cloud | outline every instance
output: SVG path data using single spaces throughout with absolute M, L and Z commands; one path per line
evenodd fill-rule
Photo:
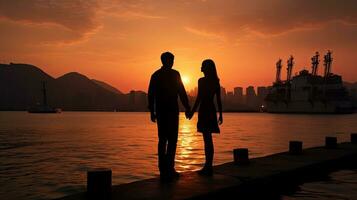
M 228 0 L 223 2 L 218 0 L 207 1 L 203 2 L 195 2 L 198 5 L 191 7 L 197 9 L 191 13 L 197 13 L 194 17 L 189 19 L 188 22 L 197 29 L 214 32 L 223 32 L 227 34 L 235 34 L 250 30 L 250 31 L 268 35 L 274 35 L 301 29 L 311 29 L 318 28 L 333 21 L 337 21 L 347 25 L 357 25 L 357 1 L 351 0 L 272 0 L 268 1 L 262 0 L 252 0 L 248 1 L 240 0 Z
M 102 13 L 106 14 L 110 14 L 122 19 L 128 20 L 147 19 L 162 19 L 166 17 L 162 16 L 161 16 L 156 13 L 157 11 L 154 10 L 155 6 L 151 6 L 149 5 L 154 5 L 158 2 L 150 2 L 146 0 L 103 0 L 102 2 L 101 0 Z
M 148 14 L 144 12 L 139 12 L 127 11 L 123 11 L 125 12 L 115 13 L 111 13 L 112 15 L 122 19 L 130 20 L 143 19 L 162 19 L 165 17 L 161 16 L 157 16 Z
M 171 23 L 175 23 L 190 32 L 200 34 L 204 33 L 208 38 L 214 35 L 220 35 L 231 36 L 249 33 L 248 32 L 266 35 L 274 35 L 301 29 L 311 29 L 318 28 L 332 21 L 337 21 L 346 25 L 357 25 L 357 0 L 272 0 L 268 1 L 264 0 L 227 0 L 223 1 L 219 0 L 177 0 L 173 1 L 159 0 L 73 0 L 69 1 L 65 0 L 0 0 L 0 17 L 16 21 L 39 24 L 50 23 L 59 25 L 77 33 L 84 34 L 93 30 L 99 26 L 97 19 L 97 14 L 99 10 L 101 14 L 113 14 L 124 19 L 157 19 L 166 20 Z
M 0 42 L 2 44 L 0 47 L 0 53 L 11 53 L 15 55 L 22 53 L 28 53 L 32 54 L 36 52 L 37 53 L 41 50 L 46 46 L 57 46 L 63 44 L 68 44 L 80 41 L 83 39 L 83 35 L 79 33 L 66 29 L 59 25 L 55 24 L 24 24 L 19 22 L 6 20 L 0 20 L 1 33 Z
M 345 25 L 357 25 L 357 1 L 353 0 L 258 0 L 175 0 L 171 1 L 163 0 L 103 0 L 102 3 L 104 12 L 113 14 L 126 19 L 159 19 L 166 22 L 167 24 L 179 26 L 189 32 L 210 38 L 214 35 L 221 37 L 229 37 L 234 38 L 249 34 L 254 34 L 262 36 L 267 36 L 283 34 L 291 31 L 311 29 L 320 29 L 330 22 L 338 22 Z
M 0 0 L 0 17 L 3 18 L 14 21 L 37 24 L 54 24 L 62 26 L 70 30 L 80 34 L 84 34 L 91 31 L 99 25 L 96 21 L 96 11 L 99 6 L 97 0 L 73 0 L 69 1 L 65 0 L 10 0 Z
M 186 29 L 187 31 L 195 34 L 201 36 L 212 39 L 221 40 L 225 39 L 221 36 L 221 35 L 213 33 L 209 33 L 204 31 L 198 30 L 194 28 L 189 27 L 185 27 L 185 31 Z

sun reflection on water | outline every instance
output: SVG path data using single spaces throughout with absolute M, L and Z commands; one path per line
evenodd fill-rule
M 176 167 L 177 171 L 181 171 L 196 170 L 200 168 L 204 160 L 203 144 L 202 137 L 198 132 L 197 134 L 196 128 L 197 118 L 193 118 L 192 120 L 186 120 L 181 114 L 180 119 L 179 134 L 178 141 L 176 157 Z

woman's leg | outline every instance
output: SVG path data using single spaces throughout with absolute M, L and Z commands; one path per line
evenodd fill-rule
M 212 135 L 211 133 L 203 133 L 204 142 L 205 152 L 205 156 L 206 160 L 205 167 L 207 167 L 211 168 L 213 164 L 214 149 Z

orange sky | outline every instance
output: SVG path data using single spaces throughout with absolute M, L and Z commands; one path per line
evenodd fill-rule
M 60 76 L 67 72 L 76 71 L 93 78 L 107 82 L 125 92 L 133 89 L 146 91 L 149 78 L 152 72 L 160 67 L 160 54 L 165 51 L 170 51 L 176 55 L 174 68 L 180 71 L 181 75 L 189 78 L 191 82 L 186 87 L 191 90 L 196 84 L 197 80 L 201 75 L 200 68 L 201 61 L 207 58 L 213 59 L 216 63 L 222 85 L 231 91 L 235 86 L 268 85 L 274 80 L 276 60 L 282 58 L 286 68 L 286 60 L 292 53 L 296 58 L 295 72 L 305 67 L 310 70 L 310 57 L 318 50 L 322 54 L 331 48 L 334 58 L 332 71 L 342 75 L 346 81 L 357 81 L 356 57 L 357 49 L 357 1 L 351 0 L 235 0 L 155 0 L 74 0 L 70 1 L 50 0 L 0 0 L 0 62 L 30 63 L 40 67 L 54 77 Z M 283 79 L 287 75 L 283 70 Z

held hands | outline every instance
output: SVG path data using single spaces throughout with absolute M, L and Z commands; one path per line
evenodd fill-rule
M 192 118 L 193 114 L 193 112 L 189 109 L 188 108 L 185 112 L 186 119 L 190 119 L 189 120 Z
M 185 113 L 186 119 L 190 119 L 189 120 L 193 117 L 194 114 L 195 113 L 189 110 L 186 110 Z M 154 124 L 156 122 L 157 118 L 156 114 L 153 112 L 151 112 L 150 115 L 151 120 Z
M 191 108 L 187 108 L 185 112 L 186 119 L 192 120 L 190 119 L 193 117 L 194 113 L 193 109 L 192 111 Z

